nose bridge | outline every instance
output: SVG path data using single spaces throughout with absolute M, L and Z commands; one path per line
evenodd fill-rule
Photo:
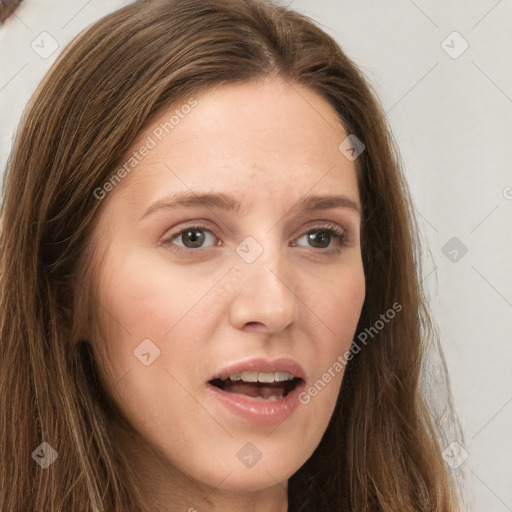
M 276 331 L 284 329 L 297 318 L 297 298 L 294 293 L 293 274 L 285 252 L 286 247 L 282 240 L 277 236 L 277 230 L 271 230 L 269 234 L 262 231 L 258 236 L 258 241 L 255 237 L 249 236 L 237 247 L 236 251 L 241 260 L 238 264 L 238 274 L 240 281 L 237 295 L 232 306 L 232 320 L 240 327 L 247 323 L 255 323 L 264 324 L 268 329 Z

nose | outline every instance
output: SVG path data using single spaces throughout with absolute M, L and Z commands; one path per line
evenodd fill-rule
M 240 261 L 237 265 L 236 275 L 238 280 L 236 288 L 236 294 L 230 309 L 230 318 L 232 325 L 238 329 L 255 328 L 270 333 L 277 333 L 284 330 L 298 318 L 298 303 L 299 299 L 295 292 L 296 284 L 289 264 L 285 261 L 281 248 L 271 253 L 267 248 L 258 259 L 251 263 Z

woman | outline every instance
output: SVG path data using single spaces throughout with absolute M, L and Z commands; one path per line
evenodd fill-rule
M 431 415 L 420 389 L 421 359 L 433 331 L 419 283 L 416 231 L 409 195 L 380 109 L 362 75 L 334 41 L 308 19 L 288 9 L 252 0 L 170 1 L 142 0 L 105 17 L 75 39 L 54 65 L 26 110 L 9 162 L 2 211 L 1 349 L 2 457 L 0 510 L 124 511 L 229 510 L 308 511 L 458 511 L 456 491 L 444 464 Z

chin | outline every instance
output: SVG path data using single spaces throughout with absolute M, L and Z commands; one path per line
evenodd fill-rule
M 251 461 L 246 463 L 254 465 L 246 465 L 237 459 L 234 461 L 227 461 L 223 464 L 215 466 L 213 474 L 203 475 L 203 482 L 213 487 L 232 492 L 258 492 L 272 487 L 279 486 L 286 490 L 287 486 L 287 482 L 299 469 L 304 464 L 307 459 L 295 451 L 292 456 L 281 453 L 272 453 L 269 448 L 265 453 L 270 454 L 270 456 L 263 453 L 257 462 Z M 300 446 L 299 442 L 294 446 Z M 218 483 L 225 478 L 220 484 Z

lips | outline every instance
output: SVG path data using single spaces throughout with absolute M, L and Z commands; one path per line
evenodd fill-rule
M 276 360 L 256 359 L 244 360 L 228 365 L 217 372 L 207 383 L 206 390 L 216 408 L 212 410 L 213 414 L 223 415 L 227 414 L 229 419 L 234 418 L 252 427 L 274 427 L 286 421 L 299 421 L 293 418 L 300 418 L 300 403 L 298 397 L 305 388 L 306 375 L 303 367 L 291 358 L 281 358 Z
M 258 400 L 278 401 L 284 398 L 300 384 L 304 382 L 305 373 L 302 367 L 294 360 L 287 358 L 282 358 L 273 361 L 258 359 L 247 360 L 228 365 L 217 373 L 208 383 L 227 393 L 242 395 Z

